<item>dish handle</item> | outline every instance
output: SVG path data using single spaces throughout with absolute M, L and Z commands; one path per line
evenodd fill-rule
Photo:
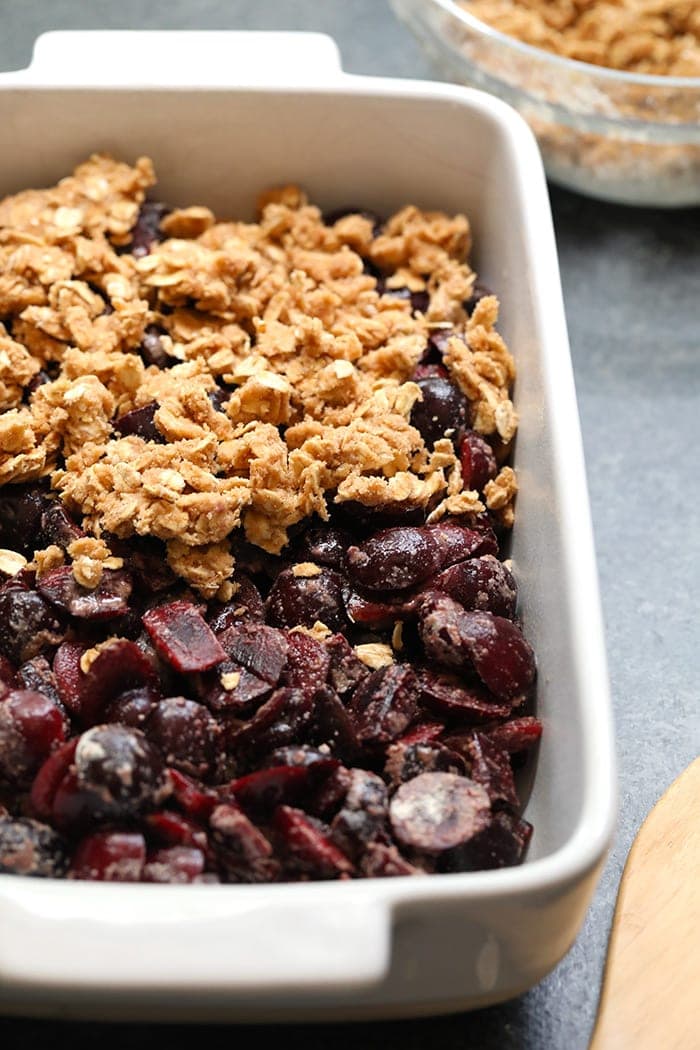
M 31 63 L 26 69 L 0 74 L 0 86 L 114 87 L 205 87 L 325 85 L 342 78 L 340 53 L 334 40 L 325 34 L 310 32 L 254 31 L 184 31 L 83 30 L 46 32 L 35 41 Z

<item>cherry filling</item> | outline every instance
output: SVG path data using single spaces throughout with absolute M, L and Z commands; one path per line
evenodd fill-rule
M 68 570 L 53 570 L 32 586 L 31 578 L 10 578 L 0 591 L 12 614 L 0 635 L 0 780 L 11 807 L 0 819 L 0 871 L 99 880 L 192 883 L 389 877 L 512 865 L 521 861 L 532 830 L 521 818 L 512 758 L 536 743 L 542 728 L 524 709 L 534 686 L 535 658 L 515 619 L 517 588 L 512 573 L 498 558 L 496 537 L 484 522 L 448 520 L 436 524 L 351 531 L 313 524 L 296 536 L 289 555 L 265 562 L 265 577 L 241 577 L 235 599 L 198 605 L 178 597 L 174 585 L 162 587 L 145 612 L 139 612 L 127 570 L 107 571 L 93 592 L 77 586 Z M 112 636 L 113 612 L 139 616 L 143 634 L 135 640 Z M 374 652 L 381 653 L 382 666 L 371 667 Z
M 295 525 L 279 557 L 235 540 L 236 572 L 216 597 L 205 600 L 178 581 L 156 539 L 108 537 L 121 568 L 105 568 L 96 587 L 84 587 L 74 577 L 68 549 L 86 534 L 43 482 L 0 488 L 0 546 L 30 558 L 35 550 L 54 545 L 65 562 L 37 576 L 31 565 L 0 583 L 0 872 L 44 877 L 165 883 L 297 881 L 412 876 L 510 866 L 522 861 L 533 829 L 522 817 L 515 771 L 543 731 L 531 708 L 536 675 L 535 657 L 517 618 L 517 583 L 500 550 L 498 515 L 464 513 L 428 523 L 432 507 L 406 503 L 373 507 L 329 503 L 329 521 L 314 518 Z M 471 404 L 450 377 L 446 352 L 456 328 L 452 321 L 431 326 L 413 379 L 420 392 L 409 419 L 432 455 L 452 440 L 464 489 L 480 494 L 495 479 L 506 448 L 478 434 Z M 163 445 L 156 400 L 114 415 L 116 436 Z M 160 242 L 163 205 L 144 204 L 126 250 L 143 258 Z M 173 367 L 172 338 L 151 324 L 137 338 L 137 350 L 151 371 Z M 364 269 L 393 311 L 405 300 L 415 314 L 428 314 L 430 293 L 386 286 L 386 276 L 367 260 Z M 221 385 L 209 397 L 208 411 L 225 411 L 230 392 Z M 471 315 L 488 290 L 476 284 L 463 312 Z
M 521 754 L 538 741 L 542 726 L 527 709 L 535 681 L 535 657 L 516 620 L 517 585 L 487 521 L 446 518 L 434 525 L 397 525 L 372 530 L 364 520 L 354 531 L 312 522 L 277 559 L 266 557 L 237 580 L 233 599 L 195 604 L 165 575 L 143 611 L 141 596 L 148 589 L 127 569 L 107 571 L 93 590 L 78 586 L 68 568 L 53 569 L 37 582 L 24 572 L 0 585 L 0 606 L 7 611 L 0 630 L 0 789 L 10 808 L 0 816 L 0 871 L 81 879 L 185 883 L 341 879 L 462 871 L 520 863 L 532 831 L 521 817 L 514 770 Z M 47 496 L 28 490 L 18 503 L 29 513 L 47 515 Z M 2 519 L 11 532 L 23 519 L 15 495 Z M 137 626 L 133 638 L 118 637 L 113 629 L 131 618 Z M 129 566 L 139 552 L 123 542 L 118 550 Z

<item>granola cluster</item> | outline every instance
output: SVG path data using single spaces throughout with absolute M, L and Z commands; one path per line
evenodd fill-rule
M 515 37 L 529 44 L 575 60 L 635 73 L 689 77 L 700 77 L 700 9 L 697 4 L 686 0 L 462 0 L 461 5 L 473 15 L 507 35 Z
M 463 489 L 458 455 L 448 435 L 428 448 L 410 416 L 422 393 L 412 377 L 434 331 L 448 335 L 443 364 L 471 404 L 473 430 L 487 437 L 502 463 L 518 423 L 509 395 L 514 376 L 513 360 L 496 329 L 498 302 L 487 294 L 467 313 L 476 278 L 469 265 L 470 233 L 467 218 L 405 207 L 378 229 L 371 216 L 356 212 L 328 222 L 296 186 L 272 191 L 261 197 L 257 222 L 218 221 L 207 207 L 161 208 L 148 244 L 136 237 L 147 192 L 156 179 L 147 157 L 130 165 L 96 154 L 53 188 L 20 192 L 0 204 L 0 485 L 46 478 L 88 535 L 67 548 L 75 577 L 85 587 L 97 587 L 103 567 L 118 567 L 110 547 L 111 537 L 150 536 L 165 542 L 170 569 L 206 597 L 213 597 L 232 576 L 238 536 L 274 555 L 286 546 L 289 528 L 314 514 L 327 521 L 330 506 L 351 502 L 370 508 L 424 508 L 430 519 L 484 510 L 476 492 Z M 485 503 L 509 525 L 516 487 L 513 472 L 506 466 L 491 484 Z M 63 551 L 49 548 L 34 558 L 38 573 L 61 563 Z M 413 308 L 410 293 L 424 295 L 424 309 Z

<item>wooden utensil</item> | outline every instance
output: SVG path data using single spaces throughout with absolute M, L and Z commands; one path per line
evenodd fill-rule
M 677 778 L 648 815 L 633 844 L 622 877 L 611 934 L 598 1015 L 589 1050 L 697 1050 L 700 1046 L 700 829 L 700 757 Z

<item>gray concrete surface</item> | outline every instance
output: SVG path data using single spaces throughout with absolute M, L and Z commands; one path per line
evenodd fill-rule
M 95 1044 L 179 1048 L 197 1044 L 212 1050 L 235 1043 L 242 1049 L 269 1037 L 289 1050 L 404 1048 L 416 1050 L 585 1050 L 593 1022 L 613 906 L 622 867 L 634 834 L 652 804 L 698 751 L 698 593 L 700 589 L 700 469 L 700 211 L 636 210 L 604 205 L 553 188 L 552 199 L 583 430 L 599 564 L 616 719 L 620 778 L 620 815 L 615 845 L 581 934 L 567 957 L 540 985 L 518 1000 L 482 1012 L 419 1021 L 353 1026 L 288 1026 L 271 1032 L 247 1026 L 233 1032 L 225 1027 L 111 1026 L 0 1020 L 0 1044 L 9 1050 L 26 1046 L 80 1047 Z M 432 74 L 413 39 L 380 0 L 240 0 L 80 2 L 76 0 L 1 2 L 0 70 L 25 66 L 36 34 L 52 28 L 198 28 L 313 29 L 331 33 L 340 45 L 346 68 L 352 72 L 424 77 Z

